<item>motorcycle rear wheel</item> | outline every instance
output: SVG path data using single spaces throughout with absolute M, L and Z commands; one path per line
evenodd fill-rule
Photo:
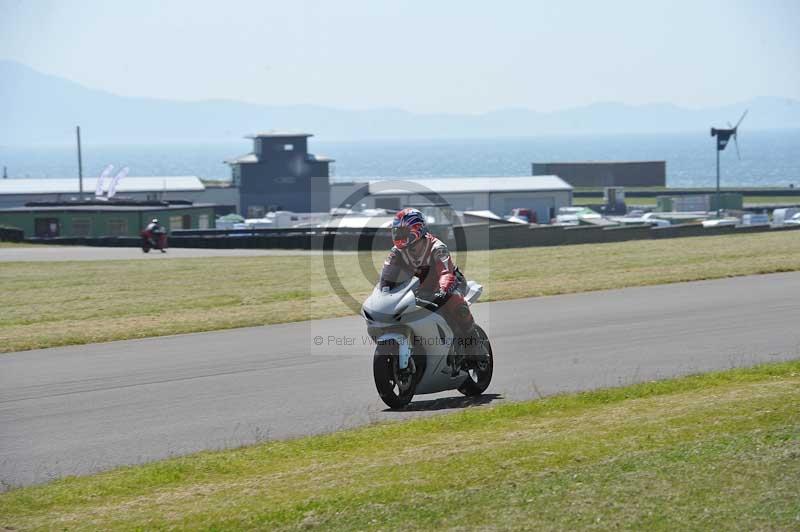
M 373 359 L 373 375 L 377 391 L 382 401 L 391 409 L 401 409 L 410 403 L 413 397 L 416 385 L 415 373 L 408 375 L 403 378 L 399 376 L 398 363 L 398 346 L 394 343 L 377 345 Z
M 484 349 L 487 359 L 477 367 L 468 371 L 469 375 L 465 381 L 457 390 L 465 396 L 477 396 L 482 394 L 489 386 L 492 378 L 493 370 L 493 355 L 492 348 L 487 335 L 483 329 L 476 325 L 476 328 L 481 341 L 482 349 Z

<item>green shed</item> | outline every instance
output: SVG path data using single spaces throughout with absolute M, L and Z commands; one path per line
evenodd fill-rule
M 214 204 L 126 204 L 122 205 L 106 204 L 70 204 L 59 204 L 34 205 L 0 210 L 0 225 L 15 227 L 23 230 L 25 237 L 37 237 L 44 238 L 67 237 L 137 236 L 152 218 L 158 218 L 163 226 L 170 232 L 179 229 L 206 229 L 215 227 Z

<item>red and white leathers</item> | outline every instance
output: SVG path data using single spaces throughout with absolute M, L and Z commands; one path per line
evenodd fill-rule
M 466 287 L 464 278 L 457 270 L 446 245 L 430 233 L 426 233 L 424 236 L 407 248 L 400 250 L 396 246 L 391 249 L 383 265 L 380 283 L 381 287 L 393 285 L 415 276 L 420 279 L 419 298 L 430 299 L 437 293 L 444 296 L 440 303 L 439 311 L 457 335 L 463 338 L 469 335 L 474 323 L 469 307 L 463 297 Z

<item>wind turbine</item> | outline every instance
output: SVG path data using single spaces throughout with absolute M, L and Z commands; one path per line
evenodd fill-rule
M 736 148 L 737 156 L 740 160 L 740 155 L 738 143 L 738 128 L 749 111 L 746 109 L 735 126 L 731 126 L 730 121 L 728 124 L 729 128 L 725 129 L 711 127 L 711 136 L 717 138 L 716 157 L 716 196 L 717 218 L 721 218 L 721 203 L 720 180 L 720 152 L 726 148 L 731 137 L 733 138 Z

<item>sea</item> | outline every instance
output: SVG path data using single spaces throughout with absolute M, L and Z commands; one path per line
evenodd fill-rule
M 314 137 L 310 138 L 309 151 L 334 158 L 336 162 L 332 166 L 332 181 L 403 178 L 531 175 L 531 162 L 665 160 L 668 187 L 710 187 L 716 185 L 715 140 L 706 132 L 687 133 L 536 137 L 522 138 L 489 138 L 414 140 L 357 140 L 335 141 Z M 224 160 L 250 152 L 251 140 L 240 139 L 230 141 L 145 144 L 104 144 L 84 143 L 82 152 L 84 176 L 97 176 L 106 165 L 128 166 L 132 176 L 162 176 L 195 175 L 205 179 L 225 180 L 230 178 L 230 171 Z M 726 187 L 773 187 L 800 186 L 800 130 L 773 130 L 769 131 L 742 131 L 739 136 L 740 158 L 732 142 L 721 155 L 722 185 Z M 77 176 L 77 158 L 75 145 L 39 145 L 35 146 L 0 146 L 0 166 L 5 166 L 9 178 L 48 178 Z

